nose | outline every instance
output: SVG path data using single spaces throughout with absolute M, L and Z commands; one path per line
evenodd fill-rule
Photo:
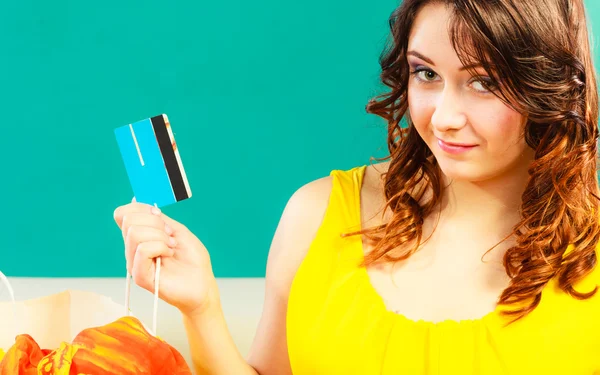
M 437 100 L 435 110 L 431 118 L 432 127 L 438 132 L 442 133 L 453 130 L 458 130 L 465 126 L 467 122 L 467 117 L 464 110 L 460 94 L 455 91 L 448 88 L 445 88 L 440 94 Z

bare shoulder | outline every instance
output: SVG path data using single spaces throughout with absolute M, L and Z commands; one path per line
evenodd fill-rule
M 318 230 L 322 223 L 327 209 L 332 188 L 332 176 L 327 176 L 308 183 L 300 188 L 292 195 L 287 204 L 282 215 L 271 245 L 267 268 L 267 284 L 275 284 L 285 292 L 290 288 L 294 276 L 316 235 Z M 389 162 L 369 165 L 366 169 L 361 192 L 362 209 L 369 215 L 374 213 L 383 206 L 383 184 L 382 175 L 387 171 Z
M 327 176 L 307 183 L 294 192 L 288 201 L 282 214 L 271 245 L 267 266 L 267 284 L 277 289 L 282 293 L 287 294 L 295 274 L 316 235 L 318 230 L 322 223 L 328 205 L 332 187 L 332 176 Z

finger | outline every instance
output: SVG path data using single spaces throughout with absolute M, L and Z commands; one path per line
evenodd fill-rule
M 121 206 L 115 209 L 113 216 L 116 223 L 121 229 L 122 225 L 123 217 L 133 213 L 152 213 L 156 207 L 147 204 L 139 203 L 129 203 L 129 204 Z
M 160 241 L 150 241 L 140 244 L 137 248 L 133 262 L 133 265 L 130 271 L 134 282 L 141 287 L 151 292 L 154 292 L 154 279 L 156 267 L 155 264 L 155 258 L 160 257 L 169 257 L 173 255 L 174 250 L 170 248 Z
M 176 230 L 179 232 L 186 232 L 189 230 L 184 225 L 172 219 L 163 213 L 158 207 L 151 205 L 135 203 L 130 203 L 130 204 L 120 207 L 115 210 L 115 220 L 121 229 L 123 230 L 123 219 L 131 214 L 136 213 L 151 213 L 152 215 L 160 217 L 163 221 L 163 222 L 167 224 L 166 230 L 171 236 Z
M 140 226 L 149 227 L 165 231 L 170 236 L 173 232 L 171 227 L 167 225 L 161 217 L 147 213 L 134 212 L 126 215 L 123 217 L 121 226 L 122 234 L 123 238 L 125 239 L 129 230 L 132 226 Z
M 175 239 L 169 236 L 164 231 L 155 228 L 140 226 L 131 226 L 125 239 L 125 248 L 126 264 L 127 270 L 131 270 L 137 251 L 142 244 L 149 242 L 160 242 L 167 247 L 175 247 L 177 243 L 176 243 Z
M 169 235 L 185 235 L 190 232 L 187 227 L 179 222 L 171 218 L 163 213 L 158 209 L 152 212 L 156 216 L 160 217 L 166 225 L 166 229 Z

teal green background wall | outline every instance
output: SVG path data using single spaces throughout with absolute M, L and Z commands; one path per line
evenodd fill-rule
M 165 112 L 171 121 L 193 193 L 193 198 L 164 209 L 166 213 L 190 227 L 209 248 L 216 276 L 264 276 L 267 254 L 277 223 L 289 196 L 302 185 L 331 171 L 369 163 L 369 157 L 385 155 L 385 135 L 382 121 L 364 111 L 367 100 L 378 92 L 378 57 L 388 35 L 387 19 L 397 2 L 392 0 L 350 3 L 341 0 L 288 2 L 276 0 L 233 1 L 104 1 L 100 2 L 27 0 L 0 3 L 0 30 L 3 125 L 2 152 L 4 182 L 0 187 L 3 198 L 1 270 L 9 276 L 124 276 L 125 266 L 122 239 L 113 219 L 114 208 L 131 200 L 132 193 L 113 133 L 114 128 Z
M 167 214 L 189 226 L 209 248 L 216 276 L 264 276 L 266 259 L 272 236 L 287 199 L 297 188 L 336 169 L 344 169 L 368 163 L 370 156 L 385 156 L 385 131 L 383 121 L 364 112 L 365 102 L 380 91 L 378 58 L 388 34 L 387 18 L 399 2 L 395 0 L 361 2 L 306 0 L 297 3 L 274 0 L 237 1 L 124 1 L 106 0 L 101 2 L 24 0 L 0 4 L 1 75 L 3 120 L 2 154 L 4 178 L 0 193 L 5 198 L 2 207 L 2 253 L 0 269 L 10 276 L 124 276 L 125 268 L 122 240 L 111 215 L 117 206 L 131 201 L 132 194 L 112 131 L 116 127 L 162 113 L 169 116 L 194 195 L 192 199 L 164 209 Z M 600 22 L 600 3 L 586 1 L 593 26 Z

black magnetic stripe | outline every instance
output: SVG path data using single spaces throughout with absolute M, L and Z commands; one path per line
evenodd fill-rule
M 177 202 L 188 198 L 187 193 L 182 174 L 177 161 L 166 126 L 163 115 L 159 115 L 151 118 L 151 120 L 158 143 L 175 196 Z

